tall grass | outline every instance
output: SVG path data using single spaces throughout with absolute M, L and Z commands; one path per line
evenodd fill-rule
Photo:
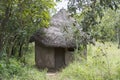
M 64 69 L 63 70 L 59 75 L 59 80 L 120 80 L 120 57 L 119 59 L 120 54 L 120 50 L 118 50 L 116 44 L 112 44 L 108 42 L 104 44 L 100 43 L 96 43 L 96 46 L 90 45 L 88 45 L 88 54 L 87 61 L 85 60 L 77 59 L 71 64 L 66 68 Z M 80 58 L 78 54 L 76 54 L 74 55 L 78 57 L 76 58 Z

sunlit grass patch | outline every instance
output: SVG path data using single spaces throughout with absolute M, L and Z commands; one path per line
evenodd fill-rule
M 95 46 L 92 45 L 88 45 L 88 54 L 87 61 L 75 61 L 71 64 L 65 69 L 63 71 L 60 75 L 60 80 L 120 80 L 120 61 L 119 54 L 120 56 L 120 51 L 118 48 L 117 50 L 117 45 L 115 43 L 107 42 L 105 44 L 98 42 L 97 42 Z

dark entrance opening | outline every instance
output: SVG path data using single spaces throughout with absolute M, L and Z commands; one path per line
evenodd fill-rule
M 55 68 L 58 69 L 63 68 L 65 65 L 65 49 L 63 48 L 55 48 Z

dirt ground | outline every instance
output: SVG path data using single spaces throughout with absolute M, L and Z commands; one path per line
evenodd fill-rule
M 47 80 L 57 80 L 57 72 L 50 72 L 46 74 Z

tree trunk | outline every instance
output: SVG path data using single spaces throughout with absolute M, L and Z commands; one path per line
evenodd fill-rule
M 1 52 L 2 44 L 2 40 L 0 35 L 0 50 Z
M 3 33 L 5 32 L 5 28 L 6 24 L 9 20 L 11 13 L 11 7 L 7 6 L 9 7 L 6 6 L 5 15 L 4 14 L 5 18 L 1 19 L 0 28 L 0 53 L 1 53 L 3 46 L 3 42 L 4 34 Z M 3 32 L 3 30 L 4 30 L 4 31 Z
M 118 36 L 117 34 L 118 38 L 118 49 L 120 49 L 120 28 L 118 28 Z
M 19 57 L 21 58 L 23 55 L 22 51 L 23 43 L 21 43 L 19 49 Z
M 83 54 L 83 58 L 86 59 L 87 59 L 87 44 L 84 44 L 83 47 L 84 47 Z
M 2 42 L 2 38 L 0 36 L 0 53 L 1 53 L 3 45 Z

